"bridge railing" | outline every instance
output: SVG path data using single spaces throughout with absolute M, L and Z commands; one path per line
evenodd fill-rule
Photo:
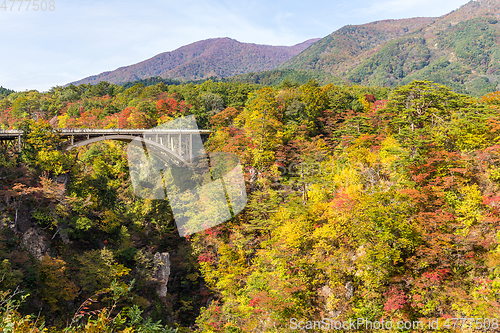
M 159 133 L 174 132 L 191 133 L 189 132 L 198 133 L 208 133 L 212 132 L 209 130 L 185 129 L 68 129 L 64 128 L 55 130 L 54 132 L 63 134 L 70 133 L 76 134 L 81 133 L 115 133 L 119 132 L 136 133 Z M 0 134 L 21 134 L 25 133 L 21 130 L 14 130 L 10 129 L 6 130 L 4 129 L 0 129 Z
M 60 129 L 56 131 L 58 131 L 64 133 L 75 133 L 82 132 L 86 133 L 101 132 L 135 132 L 139 133 L 144 132 L 149 132 L 156 131 L 154 132 L 171 131 L 188 131 L 190 130 L 181 129 L 177 130 L 173 129 L 167 129 L 169 130 L 163 129 Z
M 0 133 L 11 134 L 21 134 L 24 132 L 21 130 L 15 130 L 7 129 L 9 130 L 1 129 L 0 128 Z

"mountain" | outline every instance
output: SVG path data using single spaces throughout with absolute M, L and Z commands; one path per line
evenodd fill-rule
M 407 83 L 415 79 L 429 79 L 452 87 L 455 91 L 479 95 L 499 89 L 500 57 L 500 0 L 484 0 L 470 2 L 450 13 L 437 18 L 419 18 L 381 21 L 355 26 L 345 26 L 322 39 L 300 54 L 278 66 L 279 69 L 308 70 L 340 77 L 353 84 L 391 86 Z
M 229 38 L 215 38 L 189 44 L 171 52 L 165 52 L 145 61 L 77 81 L 73 84 L 89 83 L 96 84 L 102 80 L 117 84 L 155 77 L 179 80 L 197 80 L 215 76 L 221 78 L 266 84 L 313 79 L 323 83 L 332 82 L 344 82 L 361 85 L 394 86 L 408 83 L 416 79 L 428 79 L 451 87 L 458 92 L 480 95 L 500 89 L 500 0 L 473 0 L 456 10 L 437 18 L 416 18 L 378 21 L 361 25 L 349 25 L 341 28 L 321 39 L 312 39 L 290 47 L 242 43 Z
M 106 72 L 77 81 L 73 82 L 74 85 L 85 83 L 95 84 L 104 81 L 116 84 L 158 76 L 164 78 L 187 80 L 197 80 L 214 76 L 219 77 L 226 77 L 251 72 L 270 70 L 303 51 L 319 39 L 311 39 L 293 46 L 274 46 L 240 42 L 230 38 L 216 38 L 196 42 L 179 48 L 173 51 L 159 54 L 151 58 L 136 64 L 119 68 L 113 71 Z
M 331 74 L 341 74 L 353 65 L 352 61 L 359 57 L 368 53 L 377 47 L 406 34 L 416 29 L 427 25 L 432 22 L 433 18 L 414 18 L 412 19 L 379 21 L 357 26 L 350 25 L 345 26 L 325 37 L 297 56 L 279 66 L 279 68 L 290 68 L 298 70 L 319 70 Z

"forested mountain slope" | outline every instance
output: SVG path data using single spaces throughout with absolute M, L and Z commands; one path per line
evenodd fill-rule
M 352 62 L 366 54 L 380 46 L 392 40 L 396 39 L 417 29 L 428 25 L 435 20 L 432 18 L 411 18 L 413 19 L 391 20 L 380 21 L 359 25 L 350 25 L 342 27 L 329 35 L 323 38 L 306 50 L 279 66 L 279 68 L 290 68 L 300 70 L 317 70 L 333 74 L 339 74 L 343 73 L 354 65 Z
M 124 67 L 74 82 L 95 84 L 99 82 L 123 83 L 158 76 L 163 78 L 183 80 L 197 80 L 211 77 L 226 78 L 237 81 L 267 84 L 292 80 L 303 82 L 304 77 L 313 78 L 323 83 L 347 82 L 353 84 L 394 87 L 399 84 L 405 84 L 417 79 L 427 79 L 447 85 L 457 92 L 479 96 L 496 90 L 499 85 L 500 51 L 500 0 L 472 1 L 452 12 L 437 18 L 414 18 L 398 20 L 386 20 L 360 25 L 347 25 L 321 39 L 313 39 L 291 47 L 262 45 L 241 43 L 229 38 L 216 38 L 189 44 L 171 52 L 166 52 L 134 65 Z
M 279 66 L 280 69 L 312 70 L 338 76 L 356 84 L 391 86 L 408 83 L 415 79 L 429 79 L 449 86 L 458 92 L 480 95 L 497 90 L 500 71 L 500 27 L 499 21 L 500 4 L 498 0 L 470 1 L 457 10 L 441 17 L 432 19 L 428 18 L 376 22 L 358 26 L 346 26 L 319 41 L 297 56 Z

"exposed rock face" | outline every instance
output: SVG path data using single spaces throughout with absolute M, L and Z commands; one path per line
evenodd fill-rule
M 15 233 L 26 233 L 29 229 L 33 227 L 33 221 L 32 221 L 30 212 L 27 208 L 27 207 L 21 204 L 19 208 L 20 209 L 16 209 L 16 214 L 14 220 Z
M 21 240 L 21 244 L 26 247 L 29 253 L 40 261 L 43 256 L 49 249 L 49 240 L 47 236 L 35 227 L 31 227 L 22 235 Z
M 156 290 L 158 296 L 162 297 L 166 297 L 167 291 L 167 285 L 170 273 L 170 262 L 169 253 L 158 253 L 160 252 L 154 254 L 154 277 L 159 283 L 159 284 Z
M 346 292 L 346 298 L 350 300 L 354 295 L 354 286 L 350 281 L 348 282 L 347 282 L 345 286 Z
M 335 292 L 329 285 L 325 285 L 317 291 L 320 297 L 321 302 L 324 303 L 323 312 L 330 318 L 335 318 L 339 316 L 341 312 L 341 311 L 336 310 L 331 304 L 330 297 L 335 294 Z
M 347 311 L 350 306 L 350 302 L 354 295 L 355 291 L 355 287 L 352 282 L 348 281 L 344 287 L 337 285 L 332 289 L 328 284 L 318 289 L 319 301 L 324 304 L 323 313 L 331 318 L 336 318 Z

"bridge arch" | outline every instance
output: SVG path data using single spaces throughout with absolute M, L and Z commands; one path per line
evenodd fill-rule
M 167 154 L 171 157 L 187 166 L 192 165 L 180 155 L 174 151 L 167 148 L 163 145 L 152 140 L 146 139 L 142 137 L 129 135 L 118 135 L 112 135 L 100 136 L 91 138 L 74 143 L 66 148 L 67 151 L 78 148 L 82 147 L 88 144 L 99 142 L 99 141 L 112 140 L 128 142 L 132 142 L 134 140 L 140 140 L 144 148 L 146 146 L 156 148 L 161 152 L 163 152 Z

